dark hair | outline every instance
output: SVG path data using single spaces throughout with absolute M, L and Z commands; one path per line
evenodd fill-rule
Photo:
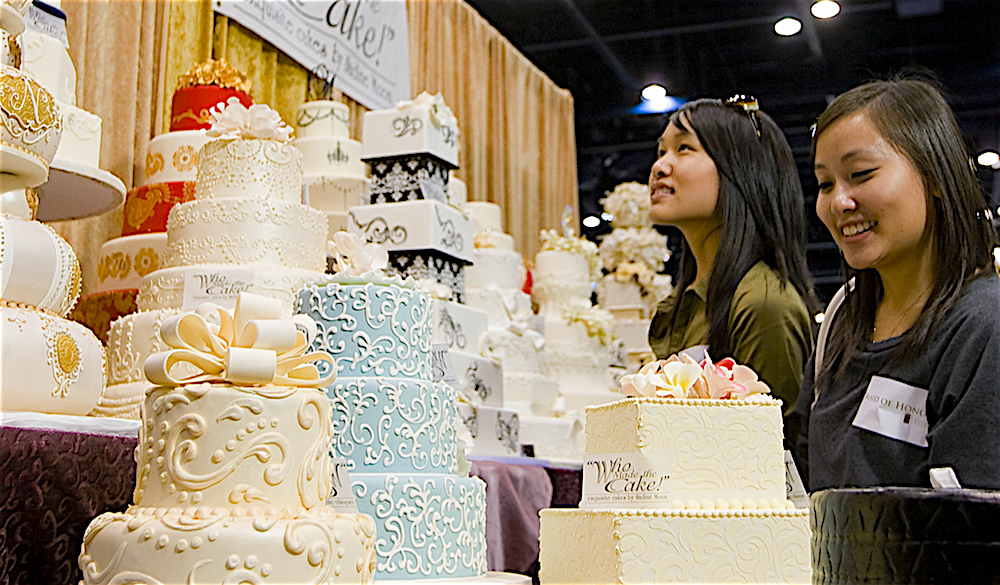
M 806 228 L 803 194 L 792 152 L 782 132 L 769 116 L 759 111 L 760 138 L 748 114 L 741 108 L 728 105 L 719 100 L 702 99 L 686 104 L 670 116 L 670 123 L 682 128 L 680 116 L 684 117 L 715 164 L 719 174 L 719 194 L 716 212 L 721 222 L 719 245 L 709 277 L 706 310 L 709 326 L 709 354 L 716 358 L 731 355 L 732 349 L 728 325 L 732 301 L 737 286 L 752 266 L 762 260 L 777 273 L 783 285 L 792 284 L 812 314 L 819 310 L 805 258 Z M 679 299 L 695 278 L 696 267 L 685 241 L 681 246 L 681 259 L 675 299 Z M 680 303 L 675 301 L 670 323 L 675 323 Z
M 912 359 L 925 343 L 936 321 L 959 295 L 964 285 L 987 270 L 992 274 L 993 264 L 992 252 L 997 241 L 983 195 L 954 114 L 940 91 L 928 81 L 911 77 L 869 82 L 847 91 L 830 103 L 818 119 L 812 141 L 812 157 L 815 162 L 816 140 L 839 120 L 863 113 L 882 136 L 912 163 L 921 176 L 929 208 L 928 221 L 932 222 L 933 242 L 937 255 L 933 287 L 930 296 L 913 326 L 905 333 L 897 350 L 903 359 Z M 856 289 L 848 294 L 840 310 L 843 314 L 831 331 L 820 373 L 821 380 L 847 364 L 850 358 L 870 341 L 877 306 L 883 292 L 881 280 L 875 269 L 853 270 L 841 257 L 845 279 L 856 277 Z

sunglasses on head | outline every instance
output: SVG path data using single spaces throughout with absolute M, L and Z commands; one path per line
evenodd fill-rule
M 749 118 L 753 126 L 755 132 L 759 139 L 762 139 L 761 129 L 759 115 L 759 105 L 756 97 L 740 94 L 725 100 L 725 105 L 735 108 L 741 109 Z

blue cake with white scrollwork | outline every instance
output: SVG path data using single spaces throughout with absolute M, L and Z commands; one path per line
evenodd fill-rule
M 340 272 L 306 288 L 298 294 L 295 312 L 313 317 L 319 329 L 311 347 L 331 352 L 337 363 L 337 379 L 326 391 L 333 403 L 333 453 L 347 458 L 359 510 L 376 518 L 377 575 L 382 579 L 399 580 L 480 576 L 486 573 L 485 512 L 485 483 L 458 470 L 456 393 L 449 385 L 431 380 L 432 307 L 429 295 L 416 289 L 412 279 L 386 278 L 369 273 L 356 278 Z

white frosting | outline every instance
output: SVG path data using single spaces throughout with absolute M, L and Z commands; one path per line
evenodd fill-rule
M 466 262 L 473 262 L 475 232 L 473 222 L 454 207 L 432 200 L 421 200 L 360 206 L 350 209 L 351 221 L 349 231 L 357 234 L 365 241 L 382 245 L 389 251 L 401 250 L 436 250 Z
M 466 204 L 468 199 L 466 183 L 454 176 L 454 172 L 453 170 L 449 177 L 448 186 L 448 201 L 450 205 L 461 208 Z
M 167 235 L 164 231 L 155 233 L 138 234 L 116 238 L 107 241 L 100 247 L 98 269 L 98 281 L 95 289 L 96 293 L 127 289 L 138 289 L 143 277 L 164 266 L 164 255 L 167 248 Z
M 636 511 L 597 511 L 550 509 L 541 511 L 540 555 L 541 582 L 556 583 L 773 583 L 805 585 L 811 583 L 810 529 L 808 510 Z
M 140 285 L 137 300 L 138 310 L 153 310 L 171 308 L 195 309 L 195 306 L 184 307 L 185 281 L 198 279 L 194 275 L 209 272 L 221 276 L 231 284 L 242 290 L 281 300 L 285 315 L 290 315 L 296 292 L 322 275 L 317 271 L 276 266 L 239 266 L 227 264 L 185 266 L 162 269 L 144 277 Z M 215 301 L 231 309 L 235 305 L 235 293 L 229 302 Z M 244 279 L 248 272 L 251 276 L 250 280 Z M 231 292 L 236 293 L 235 287 Z
M 79 323 L 27 308 L 1 306 L 0 311 L 0 337 L 2 341 L 3 363 L 0 369 L 0 402 L 4 411 L 24 411 L 85 416 L 96 406 L 105 386 L 105 355 L 103 345 L 91 331 Z
M 295 122 L 296 133 L 299 138 L 326 137 L 349 137 L 350 109 L 345 103 L 335 101 L 322 100 L 303 103 L 298 109 Z
M 488 316 L 489 327 L 492 329 L 503 330 L 514 324 L 524 323 L 532 314 L 531 299 L 527 294 L 515 289 L 505 289 L 492 286 L 485 288 L 466 289 L 466 305 L 485 311 Z
M 198 156 L 196 199 L 236 198 L 267 199 L 301 203 L 303 181 L 301 152 L 287 143 L 271 139 L 215 139 L 205 144 Z
M 617 319 L 614 324 L 614 334 L 615 338 L 622 342 L 626 352 L 630 354 L 636 353 L 651 354 L 652 352 L 648 342 L 648 334 L 650 323 L 648 319 L 637 320 Z
M 71 246 L 49 226 L 40 222 L 0 216 L 0 298 L 6 301 L 25 304 L 63 316 L 67 315 L 76 303 L 81 287 L 81 274 L 78 260 Z
M 22 49 L 22 70 L 33 77 L 60 102 L 72 106 L 76 106 L 76 88 L 77 78 L 76 71 L 67 49 L 54 37 L 31 30 L 26 30 L 19 37 Z
M 477 353 L 480 346 L 480 340 L 487 330 L 488 318 L 486 312 L 469 306 L 451 301 L 445 301 L 438 299 L 433 299 L 433 342 L 446 344 L 450 350 L 456 350 Z
M 457 406 L 459 417 L 471 437 L 472 442 L 468 452 L 472 455 L 516 457 L 521 456 L 521 443 L 519 438 L 520 428 L 519 414 L 513 410 L 481 405 L 477 406 L 460 402 Z
M 355 206 L 368 204 L 368 180 L 362 177 L 352 177 L 340 175 L 306 174 L 304 178 L 307 184 L 309 203 L 311 207 L 330 212 L 341 212 L 346 217 L 348 209 Z
M 197 175 L 198 161 L 198 155 L 201 148 L 210 140 L 205 130 L 172 131 L 155 137 L 149 142 L 143 173 L 143 185 L 149 185 L 159 183 L 190 181 L 194 181 Z
M 148 384 L 143 369 L 146 358 L 158 352 L 170 351 L 170 347 L 163 341 L 160 331 L 164 318 L 181 313 L 179 309 L 163 309 L 151 311 L 140 311 L 123 316 L 111 323 L 108 334 L 107 351 L 109 368 L 108 377 L 109 386 L 136 383 Z
M 474 263 L 466 268 L 465 273 L 467 292 L 471 292 L 472 289 L 493 287 L 503 289 L 520 291 L 525 281 L 526 273 L 521 255 L 516 252 L 493 248 L 476 248 L 474 258 Z
M 575 460 L 580 460 L 584 453 L 584 438 L 583 426 L 577 418 L 559 418 L 522 415 L 520 421 L 521 427 L 521 443 L 527 445 L 532 445 L 535 457 L 552 459 Z
M 484 231 L 491 230 L 497 232 L 503 232 L 502 217 L 502 212 L 500 206 L 492 202 L 476 201 L 464 203 L 463 209 L 471 213 L 478 226 L 478 231 Z
M 94 168 L 98 168 L 100 163 L 102 128 L 102 119 L 98 116 L 80 108 L 59 102 L 62 119 L 63 133 L 55 157 L 72 161 Z
M 533 275 L 533 293 L 541 305 L 540 313 L 558 313 L 558 307 L 572 298 L 589 299 L 591 294 L 590 266 L 585 255 L 558 250 L 546 250 L 536 254 Z
M 359 177 L 364 177 L 367 173 L 367 166 L 361 159 L 361 143 L 357 141 L 347 138 L 319 136 L 311 136 L 297 139 L 292 144 L 301 151 L 303 158 L 303 172 L 308 175 L 325 175 Z
M 254 264 L 306 269 L 321 272 L 326 268 L 324 250 L 328 232 L 325 213 L 301 204 L 267 200 L 226 198 L 222 199 L 200 199 L 175 205 L 171 210 L 167 225 L 168 243 L 165 257 L 167 266 L 188 266 L 202 264 L 224 263 L 245 265 Z
M 452 167 L 458 167 L 458 129 L 454 116 L 437 95 L 426 99 L 422 95 L 413 101 L 400 103 L 396 108 L 366 112 L 364 117 L 362 142 L 363 148 L 362 156 L 367 160 L 425 153 L 434 155 Z

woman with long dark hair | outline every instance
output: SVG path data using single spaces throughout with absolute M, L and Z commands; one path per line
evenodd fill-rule
M 680 268 L 674 293 L 659 304 L 648 334 L 653 352 L 661 359 L 683 350 L 696 354 L 705 349 L 714 361 L 729 356 L 755 370 L 790 411 L 795 402 L 805 363 L 813 349 L 812 315 L 819 311 L 805 259 L 806 225 L 802 191 L 792 153 L 784 135 L 770 117 L 760 111 L 755 99 L 742 96 L 726 101 L 704 99 L 692 102 L 673 113 L 659 140 L 658 156 L 650 171 L 651 217 L 653 223 L 678 227 L 683 236 Z
M 809 364 L 795 414 L 803 422 L 796 455 L 811 490 L 833 487 L 886 485 L 930 486 L 929 469 L 951 466 L 963 486 L 1000 489 L 1000 437 L 996 423 L 1000 414 L 1000 284 L 992 258 L 998 242 L 954 114 L 939 91 L 928 82 L 912 78 L 866 83 L 837 97 L 818 119 L 813 140 L 814 169 L 819 183 L 817 213 L 841 250 L 849 283 L 834 298 L 820 332 L 816 360 Z

